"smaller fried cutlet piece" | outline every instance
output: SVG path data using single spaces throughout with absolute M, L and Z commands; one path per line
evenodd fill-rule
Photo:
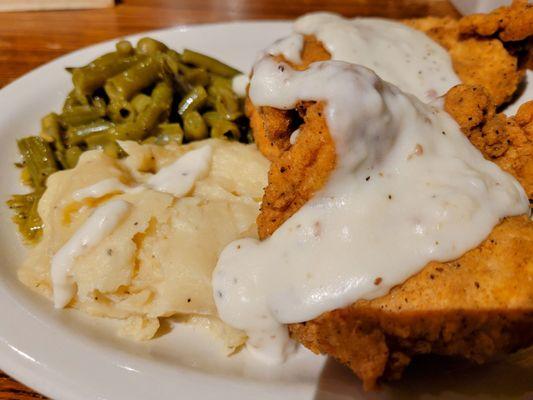
M 290 216 L 309 200 L 313 194 L 323 186 L 336 164 L 335 146 L 328 130 L 323 112 L 323 104 L 309 102 L 298 105 L 297 109 L 303 121 L 297 139 L 298 146 L 290 146 L 276 158 L 272 162 L 269 172 L 269 184 L 265 190 L 261 208 L 261 212 L 258 218 L 259 236 L 261 240 L 269 236 Z
M 290 144 L 289 142 L 290 136 L 299 124 L 298 115 L 291 111 L 281 110 L 266 106 L 255 107 L 247 97 L 245 108 L 245 112 L 250 120 L 250 125 L 253 132 L 255 141 L 257 146 L 264 156 L 273 161 L 283 152 L 289 148 Z M 301 56 L 301 63 L 297 64 L 292 63 L 284 59 L 280 56 L 275 57 L 280 61 L 283 61 L 289 64 L 293 68 L 297 70 L 302 70 L 307 68 L 311 62 L 322 61 L 330 59 L 330 55 L 321 44 L 314 36 L 306 35 L 304 38 L 304 44 Z
M 509 101 L 514 94 L 525 73 L 524 66 L 519 63 L 518 55 L 513 54 L 506 48 L 502 39 L 480 35 L 475 29 L 466 29 L 469 23 L 447 17 L 443 18 L 429 17 L 425 18 L 402 21 L 408 25 L 423 32 L 447 49 L 450 54 L 455 71 L 464 84 L 481 85 L 486 89 L 497 106 Z M 533 34 L 533 24 L 523 28 L 524 41 Z M 489 14 L 481 14 L 476 17 L 479 25 L 486 19 L 493 19 Z M 505 14 L 510 13 L 510 8 L 503 7 L 500 12 Z M 517 4 L 514 8 L 512 12 L 516 12 Z
M 533 19 L 533 4 L 529 4 L 528 0 L 516 0 L 508 7 L 501 7 L 494 10 L 488 14 L 476 14 L 465 16 L 460 20 L 459 29 L 462 34 L 485 36 L 492 36 L 497 34 L 502 41 L 516 41 L 525 39 L 532 35 Z
M 515 117 L 508 117 L 503 113 L 496 114 L 496 108 L 487 91 L 481 86 L 458 85 L 450 90 L 445 97 L 445 109 L 458 123 L 465 134 L 474 146 L 480 150 L 485 157 L 499 165 L 502 169 L 511 174 L 519 181 L 524 188 L 530 200 L 533 199 L 533 101 L 527 102 L 520 107 Z

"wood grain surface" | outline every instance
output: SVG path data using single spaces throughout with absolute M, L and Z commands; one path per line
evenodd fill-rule
M 116 7 L 109 9 L 65 11 L 0 13 L 0 88 L 34 68 L 61 55 L 94 43 L 137 32 L 183 24 L 251 19 L 290 19 L 307 12 L 322 10 L 337 12 L 347 16 L 380 16 L 392 18 L 407 18 L 431 15 L 440 16 L 448 15 L 457 17 L 457 12 L 447 0 L 262 0 L 123 0 Z M 0 400 L 21 400 L 45 398 L 13 380 L 0 371 Z

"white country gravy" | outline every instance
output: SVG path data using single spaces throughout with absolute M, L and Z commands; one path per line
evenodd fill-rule
M 493 163 L 485 160 L 462 133 L 453 119 L 445 112 L 422 102 L 381 79 L 366 67 L 337 61 L 314 63 L 305 71 L 297 71 L 266 56 L 255 65 L 249 91 L 250 98 L 255 105 L 291 109 L 301 100 L 323 101 L 325 117 L 336 147 L 337 165 L 325 186 L 269 238 L 261 242 L 253 239 L 238 240 L 227 246 L 220 257 L 213 276 L 213 292 L 220 317 L 227 323 L 245 330 L 249 336 L 249 346 L 274 361 L 282 361 L 291 347 L 284 324 L 310 320 L 324 312 L 349 305 L 359 299 L 370 299 L 386 294 L 390 288 L 421 270 L 428 262 L 453 260 L 482 242 L 503 217 L 527 213 L 528 201 L 523 189 L 516 180 Z
M 270 55 L 282 54 L 287 60 L 296 63 L 301 62 L 301 53 L 303 46 L 303 35 L 314 35 L 324 46 L 334 60 L 344 61 L 365 66 L 375 71 L 380 78 L 394 84 L 404 91 L 415 95 L 424 102 L 428 102 L 441 95 L 460 82 L 452 67 L 450 56 L 441 46 L 423 33 L 398 22 L 376 18 L 363 18 L 347 19 L 335 14 L 322 12 L 308 14 L 296 20 L 293 34 L 276 42 L 266 51 Z

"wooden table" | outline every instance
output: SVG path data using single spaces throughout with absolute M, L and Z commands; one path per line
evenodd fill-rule
M 0 88 L 38 66 L 61 55 L 94 43 L 137 32 L 182 24 L 250 19 L 290 19 L 307 12 L 327 9 L 348 16 L 362 15 L 367 16 L 381 16 L 393 18 L 405 18 L 432 15 L 440 16 L 445 15 L 458 16 L 457 12 L 447 0 L 289 0 L 123 0 L 116 7 L 109 9 L 73 11 L 0 13 Z M 44 399 L 44 397 L 16 382 L 0 371 L 0 399 L 20 400 L 27 399 Z

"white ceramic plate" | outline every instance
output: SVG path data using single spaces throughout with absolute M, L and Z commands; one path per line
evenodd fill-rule
M 58 400 L 125 399 L 252 399 L 356 399 L 415 398 L 517 398 L 533 392 L 531 362 L 526 360 L 531 354 L 520 354 L 510 361 L 472 370 L 447 364 L 434 373 L 432 363 L 413 370 L 402 383 L 386 387 L 379 393 L 364 394 L 358 381 L 343 367 L 328 359 L 314 355 L 304 349 L 285 366 L 270 367 L 257 363 L 244 352 L 230 358 L 224 356 L 218 343 L 200 329 L 173 324 L 169 332 L 147 343 L 134 343 L 116 337 L 111 322 L 88 317 L 71 310 L 54 310 L 51 303 L 28 290 L 17 281 L 16 270 L 25 254 L 5 203 L 11 194 L 22 191 L 13 163 L 18 159 L 15 138 L 38 132 L 40 117 L 52 110 L 59 110 L 71 84 L 64 67 L 82 65 L 114 47 L 114 40 L 69 54 L 33 71 L 0 91 L 0 216 L 2 220 L 0 233 L 0 368 L 36 390 Z M 289 32 L 290 24 L 286 22 L 242 22 L 234 23 L 178 27 L 129 37 L 134 40 L 147 35 L 163 41 L 173 48 L 189 47 L 212 55 L 247 72 L 261 49 Z

